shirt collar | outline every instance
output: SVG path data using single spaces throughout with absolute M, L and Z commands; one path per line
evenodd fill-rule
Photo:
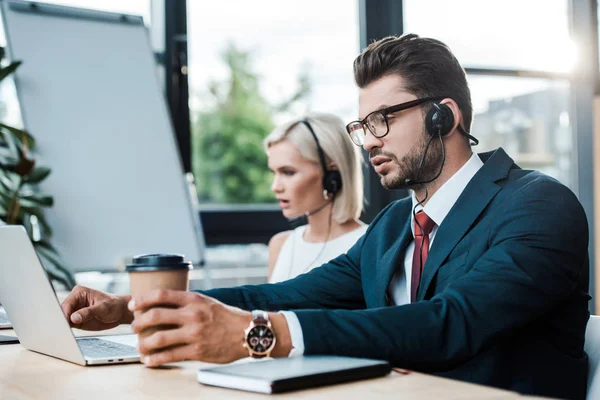
M 476 153 L 473 153 L 467 162 L 449 179 L 445 182 L 427 202 L 424 207 L 418 205 L 416 212 L 423 210 L 436 224 L 439 227 L 450 211 L 470 181 L 484 164 Z M 418 202 L 413 191 L 412 198 L 413 209 Z M 414 236 L 414 216 L 411 214 L 411 227 Z

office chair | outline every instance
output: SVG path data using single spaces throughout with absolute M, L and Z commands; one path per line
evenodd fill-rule
M 586 328 L 584 349 L 589 358 L 589 367 L 587 389 L 587 400 L 600 399 L 600 320 L 600 316 L 591 315 Z

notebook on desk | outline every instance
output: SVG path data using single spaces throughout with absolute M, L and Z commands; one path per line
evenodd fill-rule
M 273 359 L 258 362 L 234 364 L 199 370 L 196 376 L 199 382 L 208 385 L 270 394 L 357 380 L 384 376 L 391 372 L 391 368 L 388 362 L 378 360 L 330 356 L 306 356 L 300 357 Z

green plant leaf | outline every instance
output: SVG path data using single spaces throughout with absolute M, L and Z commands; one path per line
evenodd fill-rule
M 2 162 L 1 164 L 0 162 L 0 167 L 4 169 L 4 170 L 8 172 L 15 173 L 17 163 L 9 162 L 5 162 L 7 163 Z
M 18 136 L 10 130 L 6 130 L 0 129 L 0 133 L 3 137 L 7 147 L 10 152 L 11 152 L 12 156 L 18 158 L 19 153 L 18 148 L 16 142 L 15 142 Z M 0 122 L 0 128 L 2 124 Z
M 73 288 L 76 284 L 74 277 L 71 271 L 64 266 L 60 259 L 56 250 L 49 242 L 45 241 L 40 241 L 38 242 L 34 242 L 34 246 L 39 255 L 40 255 L 49 262 L 63 275 L 64 279 L 62 282 L 69 290 Z
M 42 236 L 46 238 L 51 236 L 52 232 L 44 215 L 43 208 L 52 206 L 54 201 L 52 196 L 39 193 L 32 186 L 46 179 L 51 172 L 50 168 L 41 166 L 31 170 L 27 170 L 28 174 L 21 180 L 15 180 L 11 175 L 19 166 L 22 171 L 23 163 L 22 156 L 25 152 L 25 146 L 28 150 L 35 148 L 36 140 L 26 131 L 0 122 L 0 215 L 5 217 L 16 193 L 19 204 L 19 211 L 16 217 L 18 223 L 30 221 L 31 216 L 35 215 L 39 223 Z M 72 289 L 75 285 L 75 280 L 71 271 L 63 265 L 57 250 L 50 242 L 45 239 L 33 243 L 38 254 L 45 262 L 45 270 L 50 279 L 60 282 L 68 289 Z M 15 61 L 4 67 L 0 67 L 0 81 L 4 80 L 16 70 L 21 65 L 21 61 Z M 0 46 L 0 60 L 5 58 L 5 49 Z M 28 233 L 31 237 L 31 224 L 25 223 L 28 228 Z M 27 172 L 20 171 L 21 176 Z M 49 264 L 53 268 L 48 268 Z
M 0 191 L 0 200 L 5 199 L 3 200 L 8 201 L 12 200 L 12 193 L 4 192 L 5 191 Z
M 19 140 L 19 143 L 22 143 L 22 139 L 23 137 L 27 137 L 28 144 L 28 148 L 31 149 L 35 148 L 35 144 L 36 142 L 35 140 L 27 131 L 16 128 L 2 123 L 0 123 L 0 128 L 5 130 L 9 132 L 16 138 Z
M 14 153 L 7 147 L 0 147 L 0 162 L 5 159 L 10 160 L 6 162 L 15 162 L 16 164 L 16 158 Z
M 0 130 L 0 138 L 2 138 L 4 142 L 0 146 L 0 163 L 17 163 L 19 154 L 17 145 L 14 143 L 15 139 L 10 135 L 6 134 Z
M 52 270 L 47 269 L 43 270 L 45 271 L 48 281 L 49 280 L 52 282 L 57 282 L 61 284 L 64 288 L 69 290 L 70 285 L 67 280 L 63 277 L 59 275 L 54 271 Z M 54 288 L 54 283 L 53 286 Z
M 16 183 L 12 181 L 8 175 L 2 171 L 0 169 L 0 190 L 3 190 L 11 193 L 15 191 L 16 187 Z
M 22 218 L 24 219 L 28 218 L 26 214 L 35 215 L 37 218 L 41 226 L 43 234 L 47 237 L 52 237 L 53 232 L 46 218 L 42 208 L 38 207 L 32 207 L 21 205 L 21 210 L 23 214 Z
M 63 285 L 70 291 L 75 285 L 75 280 L 70 273 L 69 274 L 57 259 L 51 258 L 44 254 L 43 254 L 41 250 L 37 249 L 37 252 L 43 263 L 45 272 L 50 280 L 59 282 Z M 49 268 L 49 264 L 53 266 L 53 268 Z M 60 273 L 56 272 L 60 271 Z
M 28 194 L 23 195 L 22 193 L 19 197 L 22 206 L 29 207 L 41 206 L 42 207 L 50 207 L 53 205 L 54 201 L 52 196 L 48 195 L 33 193 L 35 194 Z
M 36 184 L 40 182 L 46 178 L 51 172 L 51 169 L 47 167 L 41 166 L 39 166 L 34 169 L 30 174 L 24 177 L 24 182 L 31 184 Z
M 3 68 L 0 68 L 0 81 L 4 80 L 5 78 L 11 74 L 20 66 L 22 62 L 20 61 L 16 61 Z
M 36 248 L 42 248 L 46 250 L 52 254 L 57 257 L 59 257 L 58 251 L 49 241 L 45 240 L 41 240 L 36 242 L 35 243 Z

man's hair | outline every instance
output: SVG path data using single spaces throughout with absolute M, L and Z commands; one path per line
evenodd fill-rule
M 462 113 L 464 128 L 470 132 L 473 112 L 470 92 L 466 78 L 466 73 L 448 47 L 443 43 L 437 40 L 429 38 L 422 38 L 415 34 L 406 34 L 398 37 L 392 36 L 371 43 L 354 61 L 354 68 L 355 82 L 361 89 L 373 82 L 387 75 L 397 74 L 401 76 L 405 83 L 405 90 L 419 97 L 436 96 L 446 96 L 453 99 L 458 105 Z
M 340 118 L 332 114 L 312 112 L 302 117 L 294 119 L 275 128 L 264 140 L 265 150 L 277 143 L 286 140 L 296 147 L 304 158 L 317 164 L 321 167 L 316 142 L 307 127 L 299 121 L 307 120 L 313 128 L 325 156 L 325 164 L 334 163 L 340 173 L 342 181 L 342 188 L 336 195 L 336 199 L 333 208 L 333 217 L 335 221 L 341 224 L 353 219 L 358 219 L 363 209 L 363 178 L 361 162 L 362 157 L 358 147 L 353 145 L 346 132 L 344 124 Z

